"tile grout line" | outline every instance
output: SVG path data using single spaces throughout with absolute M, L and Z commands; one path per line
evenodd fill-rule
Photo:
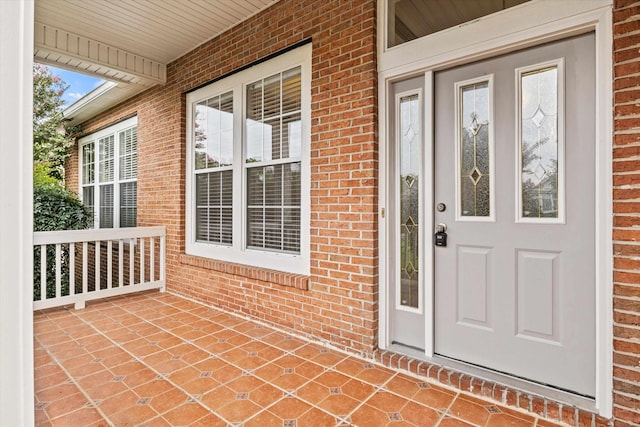
M 400 369 L 393 369 L 382 364 L 373 359 L 369 359 L 360 355 L 351 354 L 323 342 L 319 342 L 278 328 L 255 319 L 228 312 L 216 307 L 208 306 L 200 302 L 169 293 L 172 297 L 195 304 L 198 307 L 181 307 L 165 301 L 153 295 L 144 294 L 140 296 L 146 300 L 167 308 L 175 310 L 177 314 L 185 314 L 222 327 L 219 331 L 204 335 L 198 339 L 226 330 L 231 331 L 250 340 L 249 342 L 257 342 L 271 348 L 275 348 L 282 351 L 281 355 L 252 369 L 245 369 L 232 362 L 227 362 L 221 355 L 239 348 L 249 343 L 237 345 L 227 349 L 218 354 L 214 353 L 191 340 L 188 340 L 142 316 L 133 311 L 131 305 L 143 308 L 145 302 L 124 300 L 131 303 L 123 306 L 110 302 L 110 307 L 117 308 L 120 313 L 114 314 L 104 314 L 105 310 L 101 309 L 96 312 L 101 315 L 103 319 L 86 320 L 79 315 L 67 310 L 67 312 L 114 345 L 119 349 L 141 363 L 148 369 L 180 391 L 195 402 L 230 425 L 234 425 L 193 395 L 173 382 L 169 378 L 150 365 L 144 362 L 144 358 L 164 351 L 168 351 L 177 346 L 187 343 L 212 357 L 218 358 L 243 372 L 250 371 L 252 376 L 282 392 L 283 396 L 268 405 L 262 406 L 255 414 L 243 421 L 248 421 L 265 412 L 283 400 L 291 390 L 287 390 L 262 378 L 255 375 L 254 371 L 272 364 L 285 357 L 292 355 L 323 369 L 320 373 L 311 378 L 304 377 L 306 381 L 294 389 L 297 390 L 311 383 L 327 372 L 334 371 L 366 384 L 373 386 L 374 390 L 353 409 L 346 415 L 336 415 L 295 394 L 295 398 L 324 413 L 335 419 L 337 425 L 346 421 L 371 399 L 378 392 L 385 391 L 408 401 L 412 401 L 422 406 L 434 409 L 413 399 L 385 388 L 399 373 L 427 383 L 431 383 L 455 393 L 454 397 L 447 408 L 440 416 L 436 425 L 440 424 L 447 416 L 459 420 L 463 420 L 448 413 L 456 400 L 467 394 L 446 385 L 438 382 L 429 377 L 425 378 L 411 372 Z M 142 323 L 149 325 L 180 340 L 179 344 L 139 357 L 135 356 L 133 352 L 125 348 L 92 324 L 98 320 L 114 319 L 122 315 L 126 315 L 138 320 Z M 338 370 L 336 366 L 348 359 L 355 359 L 363 363 L 371 363 L 391 372 L 391 376 L 381 384 L 374 384 Z M 330 366 L 320 364 L 312 359 L 308 359 L 294 354 L 297 350 L 309 344 L 315 345 L 341 355 L 342 359 Z M 278 333 L 298 339 L 305 343 L 293 350 L 286 350 L 263 340 L 272 333 Z M 229 326 L 223 325 L 193 312 L 202 308 L 236 319 L 242 322 Z M 247 323 L 266 328 L 272 332 L 259 337 L 255 337 L 234 329 L 243 323 Z M 156 319 L 161 319 L 161 314 L 156 307 L 143 310 L 157 315 Z M 533 425 L 537 425 L 540 418 L 534 414 L 529 412 L 522 413 L 534 418 Z M 91 398 L 87 398 L 104 418 L 108 419 Z M 210 390 L 227 385 L 238 378 L 232 378 Z M 49 357 L 55 360 L 47 348 L 38 340 L 39 345 L 43 348 Z M 86 398 L 87 395 L 77 382 L 73 381 Z M 56 362 L 63 370 L 66 376 L 71 379 L 69 372 Z M 174 408 L 157 415 L 161 417 Z M 186 365 L 197 369 L 193 362 Z M 475 395 L 469 395 L 477 399 L 485 400 Z M 131 331 L 129 326 L 120 324 Z M 129 390 L 134 391 L 131 387 L 127 386 Z M 184 326 L 189 324 L 181 322 Z M 486 400 L 487 404 L 493 403 Z M 498 402 L 498 406 L 504 406 Z M 147 338 L 139 335 L 140 338 Z
M 361 381 L 374 387 L 374 391 L 348 414 L 343 416 L 339 416 L 331 413 L 301 397 L 295 396 L 300 400 L 319 410 L 328 414 L 335 418 L 346 420 L 366 404 L 374 395 L 380 391 L 384 391 L 406 400 L 415 402 L 417 404 L 437 411 L 437 410 L 391 390 L 386 390 L 384 387 L 394 378 L 400 373 L 407 374 L 402 369 L 395 370 L 375 361 L 356 355 L 352 355 L 341 350 L 310 340 L 305 337 L 300 337 L 250 318 L 246 318 L 236 313 L 230 313 L 215 307 L 209 307 L 199 302 L 184 298 L 179 295 L 170 294 L 175 297 L 196 303 L 201 308 L 212 309 L 221 314 L 228 315 L 243 321 L 259 325 L 280 333 L 301 339 L 310 344 L 314 344 L 324 348 L 338 352 L 344 356 L 343 361 L 347 358 L 356 358 L 363 362 L 370 363 L 391 371 L 394 374 L 382 384 L 374 384 L 344 373 L 343 374 L 357 380 Z M 472 424 L 470 421 L 462 419 L 448 412 L 451 407 L 460 396 L 466 394 L 438 382 L 428 377 L 426 379 L 414 374 L 409 376 L 427 383 L 431 383 L 449 390 L 455 393 L 454 397 L 449 406 L 443 413 L 438 422 L 439 423 L 446 416 Z M 297 387 L 300 388 L 310 383 L 330 370 L 334 370 L 339 362 L 331 366 L 320 365 L 312 360 L 307 361 L 325 369 L 324 371 Z M 153 300 L 167 307 L 173 308 L 187 314 L 191 314 L 207 321 L 214 322 L 197 314 L 192 314 L 192 310 L 188 310 L 181 308 L 177 308 L 172 304 L 150 297 Z M 279 402 L 282 398 L 260 410 L 251 417 L 246 420 L 247 421 L 266 411 Z M 256 338 L 236 330 L 231 327 L 224 327 L 225 330 L 231 330 L 255 341 L 259 340 L 262 342 L 260 338 Z M 285 353 L 272 361 L 258 367 L 263 367 L 280 359 L 291 353 L 291 351 L 286 351 Z M 179 338 L 177 335 L 160 327 L 145 319 L 141 319 L 151 324 L 168 333 Z M 269 383 L 274 387 L 286 393 L 290 392 L 276 385 Z M 192 342 L 191 344 L 208 353 L 213 354 Z M 482 399 L 474 395 L 469 395 L 480 400 Z M 534 416 L 534 424 L 538 418 Z M 244 370 L 234 364 L 235 367 Z M 493 403 L 487 401 L 487 405 Z M 269 343 L 262 343 L 271 346 Z M 223 354 L 232 349 L 228 349 Z M 531 416 L 534 414 L 527 414 Z
M 92 328 L 109 341 L 122 351 L 128 354 L 136 361 L 142 364 L 148 369 L 156 374 L 156 378 L 164 380 L 171 384 L 176 389 L 185 394 L 185 401 L 181 404 L 189 403 L 190 398 L 208 412 L 218 417 L 229 425 L 233 424 L 207 406 L 193 395 L 169 379 L 170 378 L 148 364 L 144 362 L 144 358 L 152 355 L 158 353 L 158 352 L 151 353 L 143 357 L 137 356 L 114 340 L 97 329 L 91 324 L 89 324 Z M 145 322 L 150 324 L 165 332 L 168 332 L 156 325 L 154 325 L 148 321 L 128 311 L 126 313 L 138 318 Z M 171 408 L 161 413 L 154 410 L 161 417 L 177 407 Z M 137 395 L 132 387 L 127 385 L 128 389 Z M 84 319 L 80 318 L 81 321 L 88 323 Z M 73 312 L 72 315 L 78 317 Z M 159 351 L 166 351 L 163 349 Z M 189 366 L 193 366 L 191 363 Z
M 360 357 L 351 355 L 345 352 L 339 350 L 335 350 L 327 346 L 323 346 L 304 338 L 301 338 L 309 344 L 314 344 L 327 349 L 339 352 L 344 358 L 340 361 L 330 366 L 322 365 L 312 360 L 304 360 L 324 369 L 323 371 L 300 385 L 297 390 L 309 384 L 327 372 L 334 371 L 357 380 L 374 387 L 374 391 L 353 410 L 347 414 L 341 416 L 332 413 L 303 398 L 296 395 L 296 398 L 309 405 L 335 418 L 341 418 L 345 419 L 349 417 L 361 407 L 385 385 L 394 378 L 398 373 L 386 367 L 383 367 L 394 374 L 381 385 L 371 383 L 351 376 L 336 370 L 336 366 L 347 358 L 358 358 L 360 361 L 369 363 L 369 361 Z M 240 318 L 245 322 L 253 323 L 270 329 L 276 333 L 282 333 L 282 334 L 295 337 L 295 335 L 277 329 L 269 325 L 265 325 L 260 322 L 256 322 L 251 319 L 245 319 L 240 316 L 233 313 L 228 313 L 215 307 L 214 309 L 222 314 Z M 299 357 L 291 351 L 285 351 L 282 355 L 277 358 L 262 365 L 255 369 L 258 369 L 274 362 L 290 354 Z M 282 398 L 263 408 L 263 410 L 258 412 L 246 420 L 246 422 L 277 404 Z M 291 390 L 286 390 L 276 385 L 269 382 L 270 385 L 288 394 Z M 236 332 L 254 340 L 262 340 L 234 330 Z M 192 301 L 208 309 L 210 308 L 196 301 Z M 210 353 L 209 351 L 192 343 L 202 350 Z M 407 398 L 398 394 L 391 392 L 393 394 L 402 398 Z M 179 309 L 186 313 L 190 313 L 190 310 Z M 160 303 L 175 308 L 171 305 L 160 301 Z M 198 315 L 195 315 L 204 320 L 209 320 Z M 175 336 L 171 331 L 165 331 Z M 263 344 L 273 347 L 269 344 L 263 342 Z M 234 329 L 226 327 L 225 329 Z M 238 366 L 234 365 L 235 367 L 239 368 Z
M 337 372 L 367 384 L 373 386 L 374 390 L 366 399 L 364 399 L 352 410 L 348 414 L 341 416 L 333 414 L 302 398 L 297 396 L 296 397 L 306 403 L 334 417 L 345 420 L 349 418 L 361 408 L 376 394 L 381 391 L 384 391 L 401 398 L 415 403 L 433 410 L 437 412 L 437 408 L 432 408 L 419 402 L 400 394 L 385 388 L 387 384 L 393 380 L 400 373 L 404 373 L 399 370 L 395 370 L 378 363 L 371 363 L 394 373 L 385 381 L 381 384 L 376 384 L 366 381 L 336 370 Z M 360 356 L 350 354 L 338 349 L 330 348 L 333 346 L 326 346 L 303 337 L 295 336 L 295 335 L 271 326 L 267 324 L 266 325 L 261 322 L 257 322 L 252 319 L 243 317 L 235 313 L 230 313 L 215 307 L 209 307 L 197 301 L 192 301 L 204 308 L 210 309 L 212 308 L 220 313 L 237 317 L 245 321 L 257 324 L 271 329 L 275 332 L 300 338 L 310 344 L 315 344 L 328 349 L 338 352 L 345 356 L 341 362 L 348 358 L 356 358 L 365 363 L 375 362 L 374 361 Z M 320 365 L 312 360 L 307 361 L 324 368 L 324 372 L 322 372 L 301 385 L 297 388 L 300 388 L 310 383 L 330 370 L 335 370 L 335 368 L 340 362 L 328 367 Z M 455 390 L 455 395 L 445 413 L 446 413 L 460 393 Z M 287 352 L 273 361 L 268 363 L 272 363 L 286 356 L 290 352 Z M 264 408 L 266 410 L 279 402 L 279 400 Z M 288 390 L 281 389 L 281 388 L 271 383 L 271 385 L 288 393 Z M 261 413 L 264 411 L 260 411 L 250 418 L 247 421 Z M 191 310 L 187 310 L 179 309 L 186 313 L 190 313 Z M 235 331 L 250 338 L 254 338 L 250 336 L 237 331 Z M 424 379 L 416 376 L 411 376 L 426 382 Z M 163 304 L 175 308 L 175 307 L 160 301 L 159 302 Z M 204 320 L 209 320 L 199 315 L 195 315 Z M 182 296 L 174 295 L 176 297 L 182 299 Z M 452 415 L 450 416 L 453 418 L 460 419 Z M 266 366 L 266 364 L 261 366 L 261 367 Z M 436 385 L 440 385 L 438 382 Z
M 110 426 L 114 426 L 110 419 L 106 416 L 102 410 L 100 410 L 99 405 L 93 400 L 79 383 L 75 379 L 70 373 L 54 356 L 47 347 L 43 345 L 43 344 L 38 337 L 35 337 L 38 342 L 43 349 L 55 363 L 65 374 L 67 377 L 85 397 L 91 405 L 92 408 L 95 409 Z M 78 411 L 78 409 L 74 410 L 63 415 L 65 415 Z M 77 344 L 79 344 L 75 338 L 70 339 Z M 52 420 L 47 413 L 47 416 L 52 423 L 52 425 L 54 420 Z M 96 330 L 92 325 L 88 325 L 93 329 Z
M 274 359 L 263 364 L 258 367 L 253 369 L 253 371 L 274 363 L 283 358 L 289 355 L 293 355 L 324 369 L 323 371 L 313 377 L 308 379 L 295 390 L 309 384 L 325 373 L 335 369 L 336 364 L 329 366 L 322 365 L 312 360 L 306 360 L 299 356 L 295 355 L 292 350 L 283 350 L 283 354 Z M 244 421 L 245 422 L 250 420 L 267 411 L 285 398 L 290 394 L 291 390 L 287 390 L 277 385 L 263 379 L 252 374 L 255 377 L 277 389 L 283 392 L 283 396 L 277 400 L 266 406 Z M 271 329 L 275 333 L 281 333 L 285 335 L 294 336 L 267 325 L 263 325 L 250 319 L 242 319 L 241 316 L 237 316 L 232 313 L 228 313 L 222 310 L 216 309 L 218 311 L 222 314 L 240 318 L 245 322 L 253 323 Z M 319 410 L 329 415 L 334 418 L 341 418 L 341 417 L 326 410 L 301 397 L 296 394 L 295 398 L 307 404 L 311 407 Z M 264 342 L 259 338 L 253 337 L 236 330 L 231 327 L 225 326 L 222 330 L 231 330 L 239 334 L 251 339 L 251 342 L 255 342 L 259 340 L 261 343 L 270 347 L 274 347 L 273 345 Z M 185 342 L 185 340 L 172 332 L 154 324 L 145 319 L 141 318 L 144 321 L 157 327 L 161 330 L 174 336 L 179 338 Z M 220 358 L 220 355 L 215 355 L 208 350 L 194 343 L 189 340 L 189 343 L 199 349 L 216 357 Z M 161 301 L 153 300 L 169 307 L 176 308 L 172 305 Z M 243 371 L 247 370 L 238 366 L 231 362 L 227 362 L 231 365 Z M 196 316 L 203 320 L 214 322 L 199 315 L 193 314 L 192 315 Z M 306 339 L 303 340 L 308 343 L 300 346 L 300 348 L 308 344 L 316 344 Z M 232 379 L 224 383 L 219 386 L 224 386 L 229 383 L 234 381 L 236 379 Z M 189 314 L 191 310 L 186 310 L 179 308 L 176 309 Z M 352 356 L 342 352 L 341 353 L 345 356 L 341 361 Z M 228 349 L 220 354 L 223 354 L 234 349 Z M 206 308 L 212 308 L 201 304 L 198 304 Z M 192 363 L 189 366 L 195 367 Z M 241 347 L 240 345 L 233 348 Z M 371 385 L 376 385 L 364 382 Z M 209 410 L 215 412 L 209 408 Z M 130 314 L 134 313 L 128 312 Z M 233 423 L 228 424 L 233 425 Z

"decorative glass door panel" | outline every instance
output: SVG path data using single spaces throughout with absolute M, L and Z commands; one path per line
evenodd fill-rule
M 457 104 L 456 128 L 457 132 L 456 155 L 456 168 L 459 172 L 457 190 L 457 219 L 492 220 L 494 195 L 492 190 L 493 184 L 493 122 L 492 118 L 493 76 L 489 75 L 473 80 L 456 83 Z
M 564 156 L 563 121 L 563 106 L 564 102 L 563 91 L 563 59 L 517 70 L 517 90 L 519 105 L 517 124 L 519 125 L 519 156 L 520 162 L 518 210 L 517 220 L 525 222 L 564 222 L 564 204 L 563 195 L 564 191 L 563 160 Z
M 419 244 L 420 230 L 419 226 L 420 166 L 420 136 L 419 97 L 417 93 L 399 98 L 399 129 L 398 138 L 400 142 L 399 176 L 400 196 L 400 292 L 399 301 L 400 305 L 419 309 L 419 267 L 420 263 Z

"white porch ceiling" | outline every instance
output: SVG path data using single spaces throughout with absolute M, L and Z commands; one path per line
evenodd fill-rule
M 167 64 L 271 5 L 278 0 L 35 0 L 34 61 L 90 75 L 118 83 L 118 96 L 105 99 L 105 109 L 153 85 L 165 83 Z M 76 114 L 81 113 L 81 109 L 76 108 Z

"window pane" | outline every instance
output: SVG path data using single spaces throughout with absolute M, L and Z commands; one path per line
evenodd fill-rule
M 489 116 L 490 94 L 488 82 L 482 82 L 461 87 L 459 95 L 461 106 L 458 119 L 460 140 L 459 147 L 460 189 L 459 187 L 460 215 L 466 217 L 487 217 L 491 215 L 490 208 L 491 203 L 490 184 L 490 167 L 489 148 L 492 141 L 489 140 Z
M 301 72 L 300 66 L 294 68 L 248 85 L 246 96 L 247 101 L 246 124 L 246 163 L 258 162 L 299 157 L 301 153 L 301 84 L 300 80 Z
M 94 145 L 96 145 L 92 142 L 85 144 L 82 148 L 82 184 L 90 184 L 94 183 L 95 179 L 95 158 Z
M 297 67 L 283 73 L 282 90 L 282 113 L 285 114 L 295 112 L 299 112 L 301 109 L 301 67 Z
M 420 189 L 419 185 L 420 175 L 420 113 L 419 96 L 415 94 L 401 98 L 399 107 L 400 113 L 399 133 L 400 155 L 399 165 L 400 173 L 400 278 L 400 304 L 404 306 L 419 308 L 419 232 L 419 203 Z
M 281 74 L 276 74 L 265 79 L 263 86 L 263 118 L 277 117 L 281 115 Z
M 120 155 L 119 179 L 123 180 L 130 179 L 135 179 L 137 176 L 137 128 L 127 129 L 119 134 L 120 150 L 119 157 Z
M 283 118 L 281 148 L 281 154 L 282 158 L 298 158 L 301 156 L 302 138 L 301 113 L 296 113 Z
M 248 168 L 247 173 L 248 190 L 247 195 L 247 225 L 248 229 L 247 242 L 247 247 L 299 253 L 300 249 L 300 194 L 301 190 L 300 179 L 300 163 L 292 163 L 260 167 Z
M 392 47 L 472 20 L 524 3 L 529 0 L 480 1 L 476 0 L 415 1 L 411 0 L 387 0 L 389 18 L 387 25 L 388 47 Z
M 521 154 L 522 168 L 521 172 L 522 192 L 522 218 L 558 218 L 558 159 L 559 155 L 558 140 L 558 70 L 556 66 L 526 73 L 521 76 Z
M 95 217 L 95 213 L 94 190 L 94 186 L 90 186 L 86 187 L 82 187 L 82 200 L 84 205 L 92 212 L 94 218 Z
M 113 228 L 113 215 L 114 203 L 113 184 L 106 185 L 100 185 L 100 228 Z
M 114 135 L 99 139 L 99 182 L 111 182 L 114 178 Z
M 137 222 L 137 182 L 128 182 L 120 184 L 120 227 L 135 227 Z
M 233 161 L 233 92 L 226 93 L 200 102 L 195 107 L 194 131 L 195 169 L 197 170 L 231 165 Z
M 197 241 L 209 242 L 228 245 L 232 245 L 232 171 L 225 171 L 196 174 L 196 226 L 195 228 Z

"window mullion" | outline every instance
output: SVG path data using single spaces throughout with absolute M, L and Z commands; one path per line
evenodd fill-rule
M 233 172 L 232 183 L 233 188 L 232 197 L 233 202 L 232 211 L 232 220 L 233 230 L 239 230 L 239 233 L 234 233 L 232 241 L 232 247 L 237 251 L 244 251 L 246 247 L 246 222 L 245 218 L 246 214 L 244 209 L 247 191 L 244 176 L 245 169 L 244 146 L 245 131 L 244 126 L 246 115 L 244 97 L 245 86 L 241 85 L 233 89 L 233 130 L 233 157 L 232 168 Z
M 114 141 L 114 147 L 113 154 L 114 152 L 113 169 L 114 167 L 113 176 L 113 184 L 114 188 L 113 193 L 113 228 L 119 228 L 120 226 L 120 155 L 120 139 L 121 135 L 125 131 L 115 132 Z
M 101 201 L 100 192 L 99 171 L 100 167 L 99 150 L 99 142 L 97 139 L 94 145 L 94 179 L 93 183 L 94 191 L 94 228 L 100 228 L 100 205 Z

